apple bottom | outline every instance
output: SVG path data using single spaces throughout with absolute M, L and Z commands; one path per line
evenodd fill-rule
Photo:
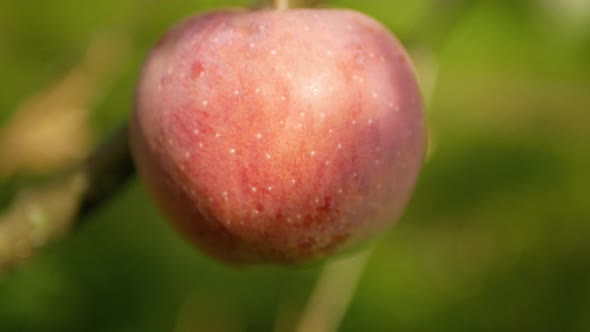
M 319 260 L 329 255 L 356 247 L 375 235 L 381 233 L 393 224 L 407 201 L 398 199 L 388 199 L 382 204 L 376 204 L 370 208 L 366 208 L 366 202 L 355 203 L 352 199 L 340 201 L 347 206 L 333 207 L 333 212 L 341 209 L 347 213 L 336 212 L 311 220 L 305 210 L 301 212 L 303 221 L 290 224 L 285 216 L 276 218 L 271 223 L 265 222 L 265 226 L 252 233 L 252 224 L 255 220 L 248 220 L 250 227 L 243 227 L 238 220 L 229 226 L 216 215 L 216 203 L 177 183 L 188 183 L 182 172 L 171 162 L 166 159 L 157 157 L 150 148 L 143 143 L 147 141 L 138 130 L 132 130 L 131 140 L 140 174 L 148 190 L 177 231 L 191 243 L 207 254 L 232 264 L 237 265 L 248 263 L 269 263 L 292 264 Z M 397 183 L 397 188 L 403 187 L 410 192 L 413 181 L 405 180 L 409 183 Z M 388 190 L 384 189 L 382 198 L 390 197 L 392 189 Z M 314 235 L 323 234 L 321 243 L 314 241 Z M 398 193 L 395 197 L 409 197 Z

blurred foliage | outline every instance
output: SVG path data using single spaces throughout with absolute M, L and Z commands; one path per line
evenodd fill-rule
M 347 331 L 590 331 L 590 6 L 585 0 L 464 1 L 460 0 L 367 1 L 327 1 L 330 6 L 353 8 L 373 16 L 388 25 L 410 49 L 423 82 L 429 82 L 428 113 L 432 151 L 412 201 L 403 219 L 389 234 L 377 242 L 341 329 Z M 103 209 L 92 215 L 84 227 L 0 280 L 0 331 L 272 331 L 281 311 L 295 317 L 301 312 L 318 273 L 318 266 L 293 269 L 274 267 L 228 268 L 205 257 L 181 240 L 168 226 L 148 198 L 140 183 L 135 182 Z M 91 39 L 100 31 L 128 35 L 132 45 L 125 63 L 91 115 L 91 125 L 97 140 L 126 120 L 133 101 L 133 87 L 144 55 L 161 33 L 174 22 L 190 13 L 228 6 L 245 6 L 248 1 L 130 0 L 107 0 L 83 3 L 71 0 L 37 1 L 2 0 L 0 10 L 0 125 L 9 119 L 22 101 L 60 78 L 82 57 Z M 0 205 L 4 204 L 24 175 L 0 181 Z

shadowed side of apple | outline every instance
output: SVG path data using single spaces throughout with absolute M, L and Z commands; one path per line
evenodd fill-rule
M 344 10 L 239 10 L 212 12 L 192 17 L 173 27 L 155 46 L 146 61 L 138 84 L 135 109 L 131 123 L 132 150 L 141 176 L 158 204 L 184 236 L 208 254 L 232 263 L 298 263 L 321 258 L 363 242 L 389 228 L 403 210 L 413 189 L 424 156 L 424 129 L 421 98 L 410 59 L 397 39 L 378 22 L 360 13 Z

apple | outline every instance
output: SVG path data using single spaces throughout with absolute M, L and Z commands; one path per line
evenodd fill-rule
M 382 25 L 368 16 L 349 10 L 313 9 L 287 10 L 225 10 L 193 16 L 176 25 L 156 44 L 145 62 L 139 79 L 131 128 L 132 152 L 141 177 L 157 203 L 180 232 L 206 253 L 230 263 L 278 263 L 291 264 L 315 260 L 357 245 L 389 228 L 399 217 L 412 192 L 423 160 L 425 140 L 421 97 L 411 61 L 400 42 Z

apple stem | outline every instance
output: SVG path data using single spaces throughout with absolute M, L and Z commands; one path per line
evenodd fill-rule
M 47 184 L 21 190 L 8 208 L 0 214 L 0 274 L 49 244 L 54 242 L 70 229 L 79 224 L 83 217 L 98 208 L 109 198 L 121 190 L 135 172 L 128 143 L 128 130 L 126 124 L 109 140 L 97 148 L 83 163 L 66 174 Z
M 285 10 L 289 8 L 289 0 L 273 0 L 272 2 L 272 6 L 274 9 L 281 10 Z

